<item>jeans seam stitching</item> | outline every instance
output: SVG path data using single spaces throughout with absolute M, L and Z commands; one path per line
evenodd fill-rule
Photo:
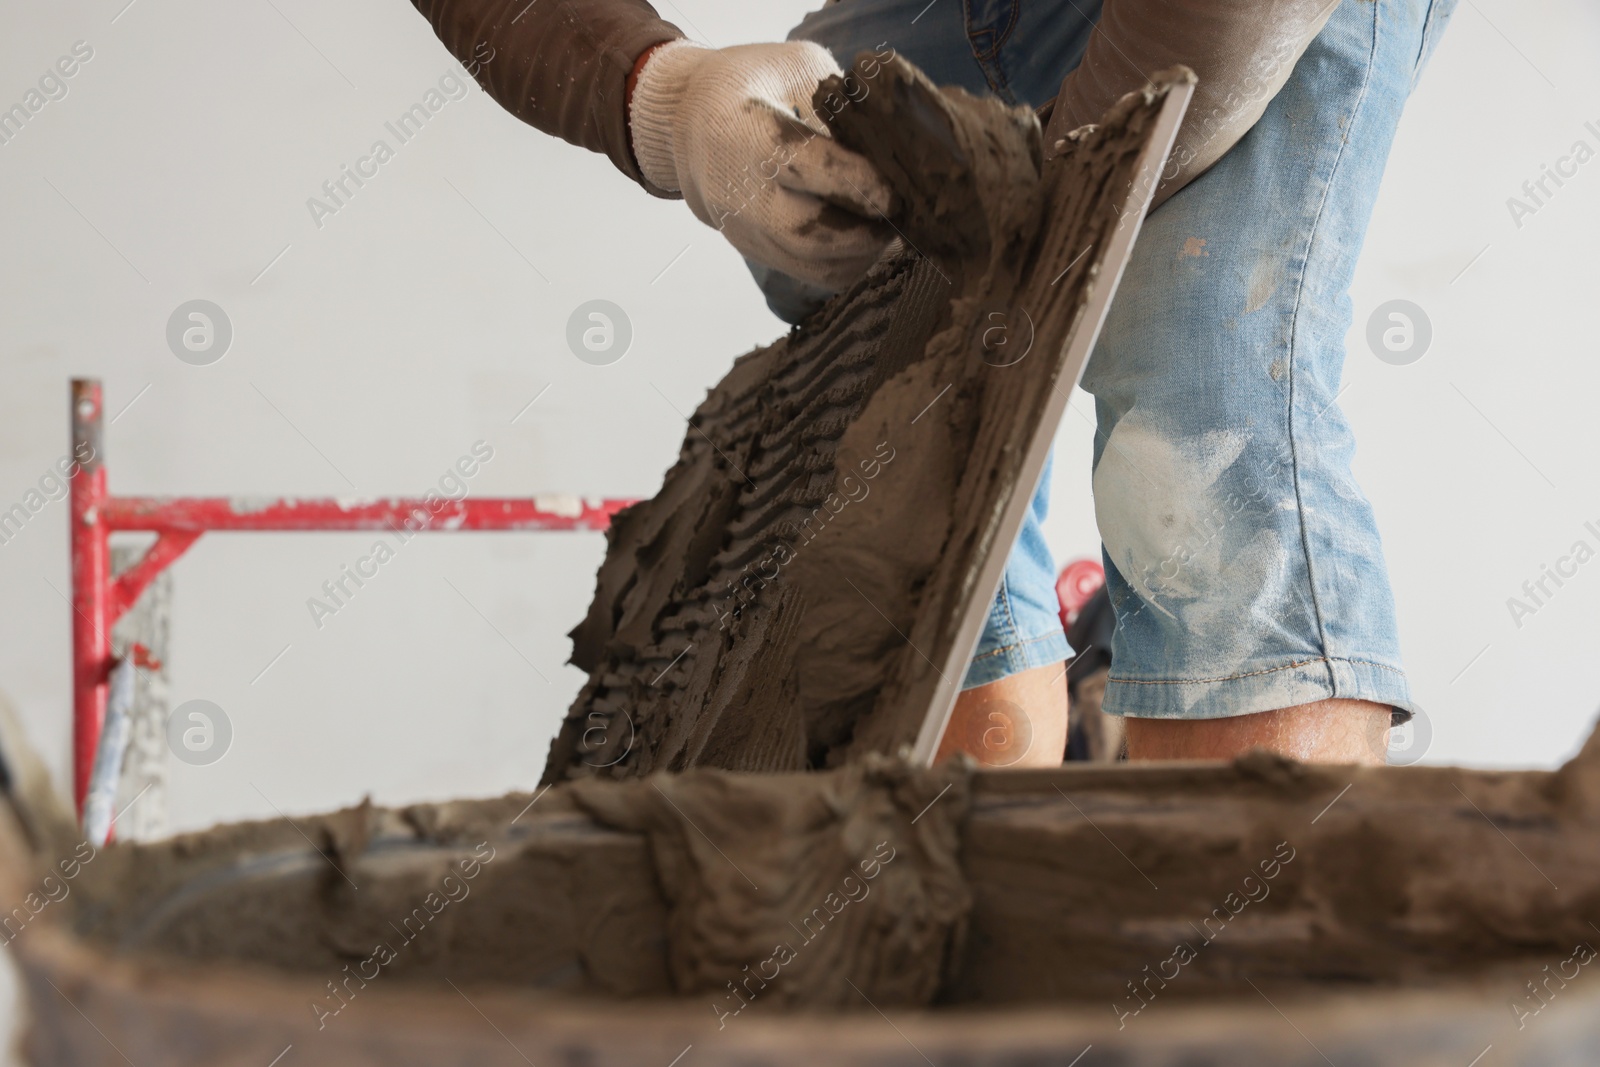
M 1421 31 L 1419 45 L 1407 91 L 1408 96 L 1414 91 L 1419 81 L 1429 49 L 1430 44 L 1443 29 L 1436 25 L 1435 19 L 1444 0 L 1430 0 L 1424 16 Z
M 994 53 L 997 69 L 1000 67 L 999 62 L 1000 53 L 1014 32 L 1020 19 L 1022 0 L 1009 0 L 1008 7 L 1009 19 L 1004 29 L 998 31 Z M 1009 78 L 1001 71 L 1003 80 L 1009 85 Z
M 1420 71 L 1422 63 L 1422 58 L 1427 46 L 1430 26 L 1438 0 L 1429 0 L 1422 22 L 1417 51 L 1413 61 L 1413 68 L 1411 82 L 1411 89 L 1415 87 L 1416 76 Z
M 1010 19 L 1004 30 L 981 30 L 992 39 L 992 46 L 987 52 L 988 60 L 978 54 L 976 43 L 972 38 L 970 0 L 963 0 L 963 21 L 969 52 L 977 63 L 991 89 L 1007 103 L 1015 104 L 1015 99 L 1010 90 L 1009 79 L 1000 61 L 1000 54 L 1010 34 L 1020 20 L 1020 0 L 1015 0 L 1009 5 Z
M 1348 137 L 1341 139 L 1307 238 L 1291 321 L 1289 341 L 1289 372 L 1288 433 L 1295 498 L 1302 550 L 1309 581 L 1311 602 L 1315 616 L 1323 662 L 1329 662 L 1327 629 L 1317 579 L 1317 569 L 1311 554 L 1301 481 L 1295 413 L 1297 354 L 1300 322 L 1309 265 L 1331 191 L 1345 157 Z M 1351 112 L 1346 132 L 1354 125 L 1370 91 L 1378 46 L 1379 4 L 1373 3 L 1372 40 L 1362 86 Z M 1335 686 L 1330 664 L 1328 685 Z
M 1378 668 L 1405 677 L 1404 670 L 1373 661 L 1324 656 L 1299 661 L 1282 666 L 1221 677 L 1194 679 L 1168 679 L 1146 680 L 1109 676 L 1108 681 L 1122 684 L 1143 685 L 1179 685 L 1204 684 L 1230 681 L 1294 669 L 1316 663 L 1325 663 L 1331 665 L 1336 662 L 1356 664 Z
M 1009 653 L 1034 644 L 1049 641 L 1059 636 L 1065 641 L 1065 634 L 1050 633 L 1039 637 L 1027 639 L 1011 643 L 989 651 L 973 656 L 971 662 L 975 662 Z
M 1009 588 L 1009 577 L 1003 573 L 1000 592 L 1001 602 L 1004 606 L 1006 614 L 1006 624 L 1011 637 L 1019 637 L 1021 632 L 1012 609 L 1012 599 Z M 1012 642 L 1000 647 L 1005 648 L 1014 647 L 1018 642 Z

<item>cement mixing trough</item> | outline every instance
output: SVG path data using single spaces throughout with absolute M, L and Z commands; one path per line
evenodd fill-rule
M 836 134 L 870 154 L 899 192 L 905 249 L 785 341 L 744 358 L 705 403 L 658 498 L 619 518 L 574 658 L 592 674 L 552 751 L 542 793 L 254 823 L 86 854 L 9 737 L 11 805 L 0 806 L 0 891 L 24 904 L 7 930 L 34 1016 L 29 1049 L 36 1064 L 643 1065 L 1345 1065 L 1593 1064 L 1600 1045 L 1600 981 L 1590 975 L 1600 906 L 1600 739 L 1559 773 L 1305 766 L 1257 753 L 1230 764 L 987 772 L 926 764 L 1001 558 L 1161 167 L 1182 76 L 1122 102 L 1099 128 L 1045 149 L 1033 117 L 934 89 L 896 62 L 852 75 L 872 89 L 833 116 Z M 1020 361 L 984 342 L 995 314 L 1015 333 L 1023 308 L 1036 348 Z M 845 472 L 864 480 L 877 462 L 873 491 L 834 511 Z M 798 534 L 819 506 L 834 516 L 815 542 Z M 607 726 L 598 745 L 584 739 L 594 714 Z
M 1600 986 L 1590 973 L 1600 897 L 1600 737 L 1560 773 L 1306 766 L 1257 754 L 1232 764 L 980 773 L 949 765 L 922 771 L 876 757 L 835 771 L 764 775 L 703 770 L 620 783 L 587 781 L 505 798 L 244 824 L 150 845 L 112 847 L 82 864 L 64 907 L 15 939 L 36 1021 L 33 1042 L 38 1064 L 267 1064 L 291 1045 L 294 1062 L 337 1064 L 669 1064 L 687 1048 L 694 1064 L 1052 1064 L 1105 1065 L 1372 1064 L 1465 1066 L 1492 1045 L 1495 1064 L 1592 1064 L 1600 1039 Z M 29 892 L 23 842 L 5 820 L 6 893 Z

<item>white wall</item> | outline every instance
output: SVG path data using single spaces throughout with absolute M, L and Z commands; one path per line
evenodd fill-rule
M 1515 620 L 1506 603 L 1581 538 L 1598 551 L 1600 507 L 1595 400 L 1600 390 L 1594 310 L 1600 277 L 1591 242 L 1600 229 L 1600 161 L 1589 162 L 1532 217 L 1515 224 L 1506 201 L 1581 140 L 1600 151 L 1600 7 L 1582 2 L 1499 3 L 1463 2 L 1401 129 L 1354 294 L 1357 312 L 1345 398 L 1363 446 L 1357 472 L 1378 507 L 1399 602 L 1403 642 L 1419 700 L 1433 712 L 1432 760 L 1490 765 L 1551 765 L 1573 753 L 1589 734 L 1600 699 L 1600 562 L 1585 566 L 1533 615 Z M 1409 298 L 1426 309 L 1434 326 L 1433 350 L 1412 367 L 1391 367 L 1370 356 L 1361 339 L 1369 311 L 1390 298 Z
M 402 0 L 351 3 L 68 0 L 48 5 L 7 3 L 0 15 L 0 105 L 8 106 L 79 39 L 95 55 L 0 154 L 0 510 L 11 506 L 67 448 L 66 388 L 71 375 L 101 375 L 115 420 L 106 443 L 112 487 L 122 494 L 420 495 L 479 438 L 497 451 L 472 484 L 474 494 L 650 495 L 675 455 L 687 413 L 737 354 L 780 334 L 735 254 L 680 205 L 645 197 L 602 158 L 553 142 L 508 117 L 477 89 L 449 105 L 335 216 L 314 225 L 305 202 L 452 66 L 424 23 Z M 1519 630 L 1504 601 L 1580 536 L 1598 520 L 1593 236 L 1600 224 L 1600 161 L 1589 165 L 1518 230 L 1504 200 L 1581 137 L 1600 147 L 1597 18 L 1581 0 L 1478 0 L 1462 6 L 1402 127 L 1358 283 L 1345 402 L 1363 442 L 1358 471 L 1383 520 L 1416 692 L 1434 718 L 1430 760 L 1550 767 L 1576 748 L 1600 704 L 1600 562 L 1589 565 Z M 174 702 L 203 696 L 226 709 L 237 733 L 227 758 L 210 768 L 173 767 L 173 828 L 347 804 L 369 791 L 382 803 L 528 787 L 540 773 L 548 740 L 580 682 L 563 635 L 584 613 L 604 543 L 600 534 L 488 535 L 419 538 L 319 631 L 305 601 L 372 542 L 368 535 L 209 535 L 176 568 Z M 69 624 L 65 504 L 52 504 L 0 552 L 0 681 L 63 782 L 69 765 Z M 1071 412 L 1063 425 L 1051 535 L 1061 558 L 1098 553 L 1088 493 L 1089 426 Z M 622 304 L 635 324 L 633 351 L 609 368 L 579 363 L 562 340 L 569 311 L 596 296 Z M 809 4 L 678 1 L 687 22 L 718 45 L 781 35 Z M 1433 319 L 1433 350 L 1411 367 L 1380 363 L 1361 340 L 1368 313 L 1394 296 L 1417 301 Z M 204 368 L 178 362 L 163 338 L 169 313 L 196 296 L 221 304 L 236 335 L 226 359 Z

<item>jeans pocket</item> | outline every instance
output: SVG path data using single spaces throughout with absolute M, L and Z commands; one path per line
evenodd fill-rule
M 1411 89 L 1414 90 L 1423 71 L 1437 46 L 1439 38 L 1457 7 L 1459 0 L 1430 0 L 1423 27 L 1420 44 L 1411 81 Z

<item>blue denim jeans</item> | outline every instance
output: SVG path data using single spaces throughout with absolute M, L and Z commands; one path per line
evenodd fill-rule
M 1400 662 L 1393 600 L 1372 510 L 1351 474 L 1353 439 L 1337 398 L 1351 313 L 1348 290 L 1402 107 L 1456 0 L 1343 0 L 1259 122 L 1218 163 L 1152 213 L 1142 230 L 1082 384 L 1096 399 L 1099 426 L 1094 449 L 1094 500 L 1117 625 L 1105 711 L 1143 717 L 1212 718 L 1259 712 L 1335 697 L 1387 703 L 1406 717 L 1414 708 Z M 1099 11 L 1099 0 L 840 0 L 808 16 L 789 36 L 825 44 L 842 64 L 885 42 L 942 83 L 1034 107 L 1055 96 L 1064 75 L 1080 61 Z M 1054 566 L 1039 528 L 1048 506 L 1048 466 L 963 684 L 969 688 L 1069 656 L 1054 595 Z M 757 270 L 774 310 L 789 317 L 812 309 L 823 294 Z

